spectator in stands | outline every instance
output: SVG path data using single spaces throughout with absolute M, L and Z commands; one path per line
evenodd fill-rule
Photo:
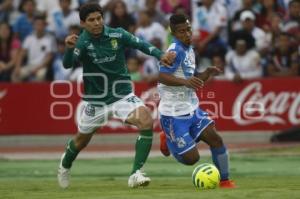
M 34 0 L 23 0 L 20 5 L 20 9 L 22 13 L 17 19 L 13 26 L 13 30 L 15 35 L 16 36 L 23 42 L 26 37 L 33 31 L 33 21 L 34 15 L 36 11 L 36 4 Z
M 235 13 L 233 17 L 231 25 L 231 30 L 229 31 L 236 31 L 241 29 L 242 27 L 241 21 L 240 20 L 240 16 L 242 12 L 246 10 L 250 10 L 253 11 L 254 1 L 252 0 L 242 0 L 242 7 L 237 11 Z
M 240 16 L 240 20 L 242 24 L 242 31 L 246 31 L 250 33 L 251 33 L 255 40 L 255 45 L 257 50 L 261 53 L 265 54 L 268 49 L 270 46 L 271 42 L 268 38 L 266 34 L 262 29 L 258 28 L 255 24 L 255 20 L 256 18 L 253 12 L 249 10 L 246 10 L 242 12 Z
M 130 77 L 133 82 L 138 82 L 142 80 L 142 78 L 140 70 L 140 65 L 139 60 L 137 56 L 132 56 L 127 58 L 127 66 Z
M 9 19 L 11 11 L 13 7 L 12 2 L 13 4 L 12 0 L 0 0 L 0 22 L 7 22 L 11 21 Z
M 155 38 L 157 38 L 159 39 L 161 43 L 165 43 L 165 42 L 167 38 L 167 33 L 165 29 L 162 25 L 158 23 L 153 21 L 153 20 L 147 11 L 143 10 L 144 11 L 140 11 L 139 14 L 138 27 L 135 32 L 135 35 L 141 39 L 146 41 L 149 42 Z
M 202 0 L 202 4 L 194 10 L 193 15 L 193 19 L 192 26 L 194 33 L 194 41 L 196 49 L 199 54 L 203 56 L 210 57 L 212 52 L 215 48 L 223 49 L 225 52 L 227 48 L 227 15 L 226 8 L 222 4 L 215 0 Z
M 160 0 L 160 7 L 161 11 L 165 13 L 166 14 L 172 14 L 174 12 L 174 8 L 178 7 L 179 6 L 183 6 L 185 9 L 185 13 L 189 14 L 190 12 L 190 1 L 188 0 L 171 0 L 173 1 L 167 0 Z
M 218 75 L 213 77 L 213 79 L 217 79 L 220 80 L 226 79 L 225 73 L 226 63 L 224 55 L 220 53 L 214 53 L 212 56 L 212 65 L 218 67 L 222 72 Z
M 3 22 L 1 23 L 0 24 L 0 81 L 10 81 L 11 74 L 16 62 L 16 58 L 18 54 L 20 46 L 21 46 L 20 42 L 17 38 L 13 37 L 12 31 L 8 23 Z
M 13 73 L 13 81 L 23 81 L 27 80 L 32 81 L 40 81 L 45 80 L 47 70 L 53 58 L 54 52 L 56 52 L 56 43 L 53 37 L 46 33 L 46 20 L 45 16 L 38 15 L 40 16 L 35 16 L 34 23 L 34 32 L 26 38 L 24 42 L 20 53 L 18 57 L 15 69 Z M 23 66 L 23 62 L 25 57 L 27 57 L 27 60 Z
M 129 32 L 134 33 L 136 22 L 134 18 L 131 14 L 128 13 L 126 5 L 122 0 L 116 0 L 112 2 L 111 9 L 111 15 L 109 25 L 110 26 L 114 28 L 116 28 L 121 27 Z
M 271 31 L 271 26 L 272 20 L 274 16 L 284 16 L 285 12 L 278 4 L 276 0 L 262 0 L 262 5 L 260 13 L 256 16 L 256 25 L 267 33 Z
M 289 34 L 294 36 L 296 39 L 296 43 L 293 45 L 300 45 L 300 0 L 291 0 L 288 5 L 289 5 L 288 10 L 288 15 L 282 24 L 282 31 L 285 32 L 289 33 Z
M 158 0 L 146 0 L 145 4 L 146 8 L 145 9 L 153 20 L 155 22 L 157 22 L 161 24 L 165 27 L 169 26 L 168 25 L 168 22 L 166 18 L 163 13 L 162 13 L 158 7 Z
M 246 0 L 217 0 L 220 2 L 225 6 L 228 14 L 228 18 L 231 20 L 235 16 L 236 12 L 240 10 L 242 8 L 243 4 L 243 2 L 246 2 Z
M 58 0 L 38 0 L 36 1 L 37 5 L 37 10 L 38 10 L 47 16 L 48 16 L 52 15 L 49 13 L 55 12 L 53 11 L 59 10 L 60 6 L 60 1 Z M 71 10 L 75 10 L 79 7 L 78 0 L 71 0 Z
M 48 20 L 48 30 L 54 33 L 57 39 L 63 40 L 69 33 L 68 31 L 71 25 L 80 25 L 80 21 L 78 13 L 78 11 L 72 10 L 71 9 L 71 0 L 59 0 L 59 4 L 60 6 L 59 10 L 54 11 L 49 15 Z
M 231 43 L 232 49 L 226 55 L 226 63 L 225 74 L 226 78 L 238 83 L 245 79 L 249 79 L 258 78 L 262 77 L 263 73 L 262 68 L 260 64 L 260 56 L 258 52 L 254 48 L 253 50 L 254 45 L 254 41 L 253 36 L 246 32 L 242 33 L 240 32 L 239 34 L 235 34 L 233 39 Z
M 296 49 L 292 47 L 291 36 L 287 33 L 281 33 L 279 37 L 277 39 L 277 44 L 278 44 L 274 51 L 271 55 L 269 60 L 268 69 L 268 75 L 271 76 L 295 76 L 299 75 L 299 71 L 300 67 L 299 62 L 299 56 Z
M 273 44 L 275 43 L 276 38 L 280 35 L 281 31 L 281 27 L 280 25 L 282 22 L 282 17 L 279 15 L 274 15 L 271 20 L 270 29 L 270 30 L 267 34 L 270 39 L 272 44 L 272 48 L 273 48 Z
M 136 17 L 138 16 L 134 14 L 137 14 L 140 10 L 144 10 L 145 8 L 145 0 L 121 0 L 124 1 L 127 6 L 128 13 L 135 15 L 134 17 Z M 100 3 L 101 5 L 103 0 L 101 0 Z M 108 1 L 110 0 L 106 0 Z M 103 6 L 102 4 L 101 6 Z M 104 1 L 105 3 L 105 0 Z

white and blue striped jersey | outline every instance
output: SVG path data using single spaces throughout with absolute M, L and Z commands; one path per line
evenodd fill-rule
M 160 103 L 158 109 L 161 115 L 170 116 L 176 116 L 185 115 L 194 111 L 199 105 L 199 101 L 194 89 L 189 88 L 184 86 L 169 86 L 159 83 L 158 85 L 158 89 L 160 97 Z M 160 64 L 160 73 L 166 73 L 171 74 L 177 77 L 187 79 L 194 75 L 195 69 L 195 55 L 192 46 L 185 46 L 183 43 L 176 39 L 174 39 L 173 43 L 169 47 L 167 51 L 172 51 L 176 52 L 176 57 L 174 62 L 171 67 L 167 67 Z

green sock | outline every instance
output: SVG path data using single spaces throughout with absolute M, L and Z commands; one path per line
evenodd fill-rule
M 153 136 L 153 132 L 152 129 L 148 129 L 150 130 L 141 130 L 136 142 L 135 149 L 136 154 L 135 155 L 134 163 L 132 171 L 132 173 L 136 173 L 134 172 L 139 169 L 143 166 L 147 159 L 151 149 Z
M 71 168 L 72 164 L 72 163 L 76 158 L 78 154 L 80 151 L 77 150 L 73 139 L 72 139 L 68 141 L 65 151 L 65 154 L 62 161 L 62 166 L 65 168 Z

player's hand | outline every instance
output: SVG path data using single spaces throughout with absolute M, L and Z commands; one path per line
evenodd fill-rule
M 191 88 L 195 89 L 196 90 L 203 87 L 204 85 L 204 81 L 199 78 L 195 76 L 192 76 L 192 77 L 186 80 L 186 82 L 185 86 Z
M 207 72 L 209 76 L 215 76 L 221 74 L 223 72 L 219 67 L 213 66 L 211 66 L 207 68 L 206 71 Z
M 165 66 L 171 66 L 174 61 L 176 57 L 176 52 L 174 52 L 170 51 L 172 52 L 168 52 L 163 55 L 160 60 L 161 64 Z
M 243 80 L 239 74 L 235 74 L 233 80 L 234 83 L 241 83 Z
M 67 36 L 65 40 L 65 44 L 67 48 L 74 48 L 78 38 L 78 35 L 74 34 Z

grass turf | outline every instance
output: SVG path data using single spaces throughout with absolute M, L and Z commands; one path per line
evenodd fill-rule
M 299 154 L 300 148 L 283 149 L 283 155 L 278 150 L 272 151 L 267 150 L 240 154 L 231 154 L 231 175 L 238 185 L 237 189 L 198 190 L 194 188 L 191 180 L 191 176 L 194 166 L 185 166 L 178 163 L 171 158 L 149 158 L 145 169 L 152 180 L 150 186 L 145 188 L 131 189 L 127 187 L 128 174 L 131 169 L 132 158 L 121 158 L 90 160 L 77 160 L 73 166 L 71 186 L 66 191 L 59 188 L 56 181 L 56 171 L 59 160 L 24 160 L 20 161 L 4 160 L 0 160 L 0 198 L 3 199 L 38 199 L 75 198 L 94 199 L 103 198 L 112 199 L 116 198 L 125 199 L 154 199 L 162 198 L 166 199 L 170 198 L 174 199 L 193 198 L 236 199 L 247 198 L 264 199 L 287 198 L 289 199 L 300 198 L 300 166 Z M 203 157 L 199 163 L 211 162 L 210 157 Z M 286 153 L 290 150 L 291 153 Z

